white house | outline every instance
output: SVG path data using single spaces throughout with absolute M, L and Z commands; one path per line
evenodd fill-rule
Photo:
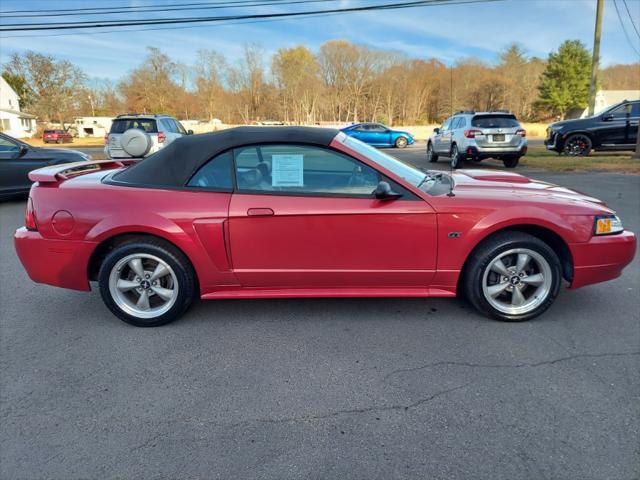
M 113 119 L 111 116 L 105 117 L 90 116 L 88 117 L 79 117 L 75 119 L 75 127 L 80 138 L 87 137 L 98 137 L 96 138 L 104 137 L 110 130 Z
M 599 90 L 596 94 L 594 113 L 596 114 L 615 104 L 619 103 L 625 100 L 640 100 L 640 90 Z M 584 118 L 588 116 L 588 108 L 586 108 L 579 117 Z
M 36 116 L 20 111 L 19 98 L 15 91 L 9 85 L 0 75 L 0 131 L 1 131 L 13 137 L 18 138 L 32 137 L 36 131 Z

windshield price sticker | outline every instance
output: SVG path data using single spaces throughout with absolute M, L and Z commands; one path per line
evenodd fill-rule
M 300 187 L 304 186 L 303 169 L 303 155 L 272 155 L 272 187 Z

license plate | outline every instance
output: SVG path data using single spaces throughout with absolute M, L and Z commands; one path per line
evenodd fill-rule
M 505 141 L 505 135 L 503 134 L 494 134 L 492 137 L 493 141 L 496 142 L 501 142 Z

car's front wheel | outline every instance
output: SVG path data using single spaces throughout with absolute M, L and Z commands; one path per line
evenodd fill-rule
M 534 236 L 520 232 L 507 232 L 496 234 L 485 241 L 474 251 L 473 256 L 465 267 L 462 287 L 467 299 L 480 311 L 493 318 L 504 321 L 522 321 L 531 319 L 539 315 L 549 308 L 554 301 L 560 289 L 562 275 L 560 262 L 557 255 L 546 243 Z
M 592 144 L 591 140 L 587 135 L 583 134 L 575 134 L 569 136 L 565 142 L 563 151 L 566 155 L 573 156 L 588 156 L 592 149 Z
M 427 160 L 432 163 L 434 163 L 438 161 L 438 156 L 435 152 L 433 145 L 430 141 L 427 146 Z
M 165 242 L 153 239 L 141 239 L 115 248 L 105 258 L 99 271 L 99 283 L 101 295 L 105 304 L 120 319 L 135 326 L 144 327 L 159 326 L 173 321 L 185 312 L 195 298 L 197 290 L 194 272 L 188 259 L 176 248 Z
M 398 148 L 404 148 L 407 146 L 408 142 L 407 138 L 402 136 L 400 137 L 398 137 L 395 142 L 395 147 Z

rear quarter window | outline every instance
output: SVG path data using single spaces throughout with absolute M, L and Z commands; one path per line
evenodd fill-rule
M 112 122 L 110 133 L 119 134 L 123 133 L 127 130 L 134 128 L 142 130 L 148 133 L 157 133 L 158 131 L 157 127 L 156 120 L 152 119 L 117 119 Z
M 519 124 L 514 115 L 482 115 L 473 117 L 471 124 L 473 127 L 486 128 L 508 128 L 519 127 Z

